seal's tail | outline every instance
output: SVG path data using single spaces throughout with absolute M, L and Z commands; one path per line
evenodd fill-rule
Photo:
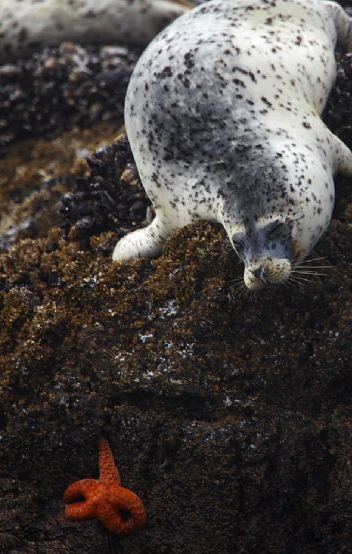
M 98 0 L 42 0 L 38 3 L 31 0 L 23 0 L 19 3 L 12 0 L 0 0 L 0 63 L 16 58 L 25 56 L 42 45 L 56 45 L 64 41 L 76 41 L 82 43 L 121 43 L 145 46 L 167 25 L 179 16 L 189 10 L 192 5 L 186 0 Z

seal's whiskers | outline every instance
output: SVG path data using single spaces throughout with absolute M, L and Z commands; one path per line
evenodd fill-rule
M 302 283 L 291 276 L 290 276 L 287 282 L 291 283 L 295 288 L 299 288 L 299 289 L 304 286 L 304 283 Z
M 323 260 L 325 260 L 328 258 L 324 257 L 319 257 L 315 258 L 311 258 L 299 261 L 297 263 L 298 266 L 312 262 Z
M 291 273 L 296 276 L 303 278 L 302 275 L 322 276 L 326 276 L 326 272 L 321 270 L 331 269 L 332 266 L 328 265 L 315 265 L 314 263 L 315 261 L 320 262 L 318 261 L 326 260 L 326 257 L 317 257 L 317 258 L 302 260 L 298 262 L 293 265 Z
M 294 279 L 299 282 L 305 282 L 310 283 L 317 284 L 317 282 L 313 280 L 302 277 L 295 274 L 293 278 L 292 276 L 291 279 Z
M 315 269 L 330 269 L 333 267 L 331 266 L 314 266 L 316 265 L 308 266 L 303 266 L 297 265 L 299 266 L 293 266 L 295 270 L 296 269 L 308 270 Z
M 301 285 L 295 281 L 290 277 L 284 282 L 281 284 L 286 288 L 287 288 L 291 287 L 295 289 L 300 289 Z
M 239 278 L 237 278 L 232 281 L 231 283 L 230 290 L 233 290 L 237 288 L 242 284 L 244 284 L 243 281 L 243 277 Z
M 295 270 L 290 273 L 301 275 L 307 275 L 322 276 L 326 276 L 326 273 L 322 273 L 313 271 L 307 271 Z
M 234 295 L 238 298 L 241 298 L 247 294 L 248 290 L 245 284 L 243 283 L 239 288 L 236 294 Z

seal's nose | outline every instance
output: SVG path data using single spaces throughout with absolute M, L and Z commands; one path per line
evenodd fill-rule
M 258 267 L 250 270 L 254 277 L 258 278 L 258 279 L 262 277 L 263 273 L 264 273 L 262 265 Z

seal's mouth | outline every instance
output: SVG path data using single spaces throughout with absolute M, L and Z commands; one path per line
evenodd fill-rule
M 287 259 L 276 259 L 270 258 L 262 261 L 262 263 L 252 264 L 245 267 L 244 276 L 244 282 L 247 288 L 252 291 L 258 291 L 269 286 L 273 286 L 285 283 L 289 279 L 291 271 L 291 262 Z
M 265 268 L 260 266 L 259 268 L 249 270 L 250 274 L 249 279 L 244 279 L 247 287 L 251 290 L 260 290 L 270 285 L 268 278 L 265 272 Z
M 258 291 L 263 289 L 266 288 L 271 285 L 265 278 L 256 278 L 252 279 L 252 277 L 250 280 L 246 279 L 244 281 L 247 288 L 252 291 Z

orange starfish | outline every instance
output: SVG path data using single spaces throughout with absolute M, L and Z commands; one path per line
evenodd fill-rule
M 99 444 L 99 464 L 100 474 L 99 479 L 85 479 L 75 482 L 66 489 L 63 499 L 67 503 L 65 514 L 69 519 L 78 520 L 84 520 L 96 517 L 113 533 L 122 535 L 127 534 L 137 528 L 144 527 L 146 520 L 146 513 L 143 505 L 138 496 L 131 491 L 120 486 L 121 481 L 119 473 L 114 461 L 113 455 L 106 439 L 101 438 Z

